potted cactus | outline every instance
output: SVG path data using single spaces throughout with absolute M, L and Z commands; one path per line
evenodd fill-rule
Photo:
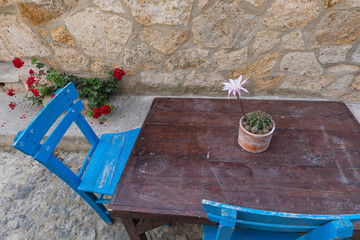
M 244 111 L 241 99 L 241 91 L 248 92 L 243 86 L 248 79 L 242 80 L 242 75 L 236 80 L 229 79 L 229 82 L 223 84 L 225 85 L 223 89 L 228 91 L 228 96 L 232 94 L 237 97 L 240 103 L 243 116 L 241 117 L 240 122 L 238 138 L 238 143 L 245 151 L 253 153 L 259 153 L 265 151 L 268 147 L 270 143 L 273 133 L 275 129 L 275 122 L 271 118 L 269 114 L 262 112 L 258 111 L 245 114 Z

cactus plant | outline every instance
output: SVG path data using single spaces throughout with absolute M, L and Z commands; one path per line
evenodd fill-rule
M 268 147 L 270 143 L 273 133 L 275 129 L 275 123 L 268 114 L 259 111 L 246 114 L 243 107 L 241 97 L 241 91 L 247 92 L 249 91 L 242 86 L 246 83 L 248 79 L 242 80 L 242 75 L 240 75 L 237 80 L 229 79 L 229 82 L 223 83 L 224 85 L 223 90 L 228 91 L 228 98 L 232 94 L 238 99 L 241 107 L 242 115 L 243 115 L 240 120 L 240 124 L 238 138 L 238 143 L 245 151 L 253 153 L 259 153 L 265 151 Z
M 272 121 L 270 116 L 266 113 L 258 111 L 246 114 L 246 117 L 242 123 L 245 129 L 250 132 L 256 134 L 265 134 L 269 133 L 272 129 Z

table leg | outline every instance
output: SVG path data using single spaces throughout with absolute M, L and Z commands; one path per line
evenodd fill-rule
M 126 218 L 122 217 L 121 219 L 129 236 L 131 240 L 147 240 L 145 233 L 139 234 L 136 228 L 136 226 L 134 220 L 131 218 Z

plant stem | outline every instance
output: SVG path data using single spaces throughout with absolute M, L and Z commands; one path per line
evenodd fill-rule
M 241 99 L 237 93 L 236 96 L 238 100 L 239 100 L 242 112 L 244 119 L 245 120 L 246 120 L 246 116 L 244 110 Z

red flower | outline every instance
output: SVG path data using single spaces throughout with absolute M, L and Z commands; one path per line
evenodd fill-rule
M 103 105 L 101 109 L 101 113 L 105 115 L 105 114 L 109 114 L 110 113 L 112 109 L 110 105 Z
M 113 76 L 118 80 L 121 80 L 122 78 L 125 74 L 125 73 L 122 69 L 116 68 L 115 68 L 113 72 Z
M 38 93 L 38 89 L 29 89 L 29 91 L 31 91 L 35 97 L 40 97 L 40 94 Z
M 54 98 L 56 96 L 53 94 L 52 93 L 51 98 Z
M 27 82 L 26 82 L 28 86 L 28 88 L 31 88 L 32 85 L 36 83 L 35 77 L 34 76 L 30 76 L 27 80 Z M 30 92 L 30 89 L 29 90 Z
M 14 109 L 16 105 L 14 103 L 10 103 L 9 106 L 11 109 L 12 111 Z
M 34 73 L 33 69 L 30 69 L 29 72 L 29 74 L 33 74 Z
M 15 90 L 13 89 L 9 89 L 7 95 L 12 96 L 14 95 Z
M 93 118 L 95 119 L 99 118 L 102 114 L 100 109 L 98 108 L 93 108 Z
M 16 58 L 12 61 L 15 68 L 20 68 L 24 65 L 24 61 L 19 58 Z

